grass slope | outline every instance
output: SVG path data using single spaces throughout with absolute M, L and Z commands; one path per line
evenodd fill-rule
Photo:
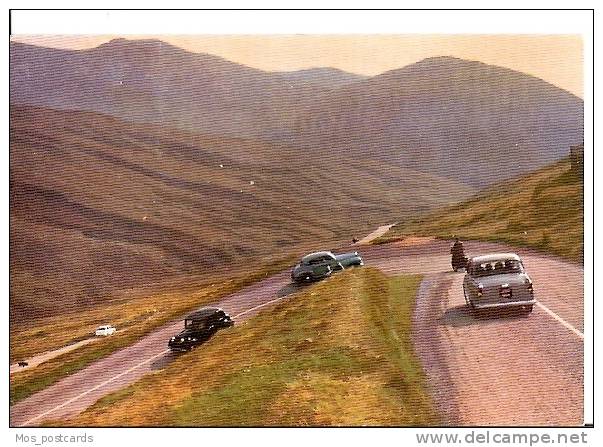
M 583 178 L 579 172 L 572 171 L 569 160 L 564 160 L 526 176 L 492 187 L 473 199 L 428 215 L 422 219 L 397 225 L 373 243 L 383 243 L 401 239 L 410 235 L 438 236 L 448 238 L 456 235 L 462 238 L 505 242 L 532 247 L 547 252 L 575 261 L 581 262 L 583 258 L 584 243 Z
M 47 361 L 32 369 L 10 375 L 10 401 L 11 405 L 41 390 L 72 373 L 84 368 L 93 362 L 133 343 L 156 328 L 206 304 L 213 303 L 221 297 L 225 296 L 281 270 L 292 262 L 292 258 L 284 258 L 279 262 L 275 262 L 251 273 L 241 275 L 226 281 L 202 285 L 178 293 L 172 292 L 158 293 L 116 303 L 107 304 L 67 318 L 59 317 L 51 318 L 42 325 L 23 330 L 15 330 L 10 336 L 10 354 L 11 362 L 26 358 L 30 355 L 55 349 L 88 337 L 95 328 L 104 321 L 112 321 L 120 329 L 114 336 L 102 339 Z
M 424 385 L 424 376 L 411 344 L 411 320 L 416 290 L 421 280 L 420 275 L 388 277 L 375 269 L 365 268 L 345 272 L 300 292 L 290 299 L 234 328 L 220 333 L 200 348 L 179 358 L 164 370 L 149 376 L 120 391 L 105 397 L 69 423 L 78 426 L 219 426 L 428 425 L 437 423 L 438 419 Z M 63 426 L 63 420 L 49 423 Z

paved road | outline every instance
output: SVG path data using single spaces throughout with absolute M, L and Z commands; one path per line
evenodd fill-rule
M 417 353 L 421 359 L 435 400 L 447 425 L 583 425 L 583 409 L 583 268 L 525 249 L 513 249 L 497 244 L 469 242 L 465 244 L 467 255 L 472 256 L 488 253 L 514 251 L 520 255 L 534 283 L 537 305 L 530 316 L 492 314 L 478 318 L 473 317 L 465 306 L 462 290 L 463 274 L 450 271 L 448 251 L 450 244 L 444 241 L 432 241 L 425 244 L 403 248 L 404 254 L 396 257 L 393 247 L 384 247 L 375 259 L 376 253 L 368 256 L 370 263 L 392 273 L 421 271 L 426 274 L 418 295 L 413 324 L 413 339 Z
M 90 338 L 50 351 L 45 352 L 23 360 L 28 364 L 25 366 L 19 366 L 18 362 L 14 363 L 10 365 L 10 374 L 16 373 L 33 368 L 42 363 L 91 343 L 99 340 L 99 336 L 95 338 Z
M 61 419 L 76 415 L 105 395 L 122 388 L 138 380 L 144 375 L 161 368 L 171 361 L 176 356 L 167 349 L 167 340 L 182 329 L 183 325 L 182 321 L 176 321 L 166 325 L 141 339 L 136 343 L 92 364 L 88 367 L 69 376 L 49 387 L 12 406 L 10 410 L 10 426 L 37 426 L 47 419 Z M 289 272 L 283 272 L 226 297 L 217 304 L 233 316 L 236 323 L 240 323 L 258 313 L 263 308 L 283 299 L 296 290 L 290 283 Z
M 447 422 L 451 424 L 515 425 L 538 424 L 582 425 L 583 403 L 583 271 L 580 267 L 526 250 L 518 250 L 534 282 L 539 305 L 528 318 L 510 318 L 474 319 L 464 310 L 461 286 L 462 275 L 449 272 L 449 242 L 418 239 L 409 244 L 358 247 L 366 262 L 389 273 L 422 273 L 427 275 L 419 293 L 414 325 L 416 349 L 424 364 L 433 395 Z M 182 322 L 173 322 L 134 344 L 101 360 L 11 407 L 10 412 L 11 426 L 39 425 L 45 420 L 67 418 L 80 412 L 108 393 L 117 390 L 166 365 L 174 357 L 165 347 L 169 337 L 181 329 Z M 289 273 L 284 272 L 257 283 L 223 299 L 218 304 L 233 316 L 238 323 L 252 316 L 265 307 L 290 296 L 297 288 L 290 284 Z M 495 251 L 510 251 L 508 247 L 485 243 L 466 243 L 469 256 Z
M 364 245 L 368 244 L 375 239 L 383 235 L 389 231 L 392 227 L 396 225 L 396 223 L 391 223 L 393 224 L 384 225 L 379 227 L 374 231 L 357 242 L 360 245 Z

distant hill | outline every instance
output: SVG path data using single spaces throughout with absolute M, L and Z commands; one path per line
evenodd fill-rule
M 268 256 L 300 251 L 300 247 L 327 248 L 335 241 L 347 241 L 401 215 L 410 215 L 467 197 L 471 190 L 456 182 L 402 168 L 386 166 L 369 158 L 358 158 L 342 164 L 338 157 L 317 157 L 286 146 L 234 138 L 206 136 L 155 125 L 131 124 L 101 114 L 12 106 L 10 121 L 10 260 L 11 292 L 10 305 L 12 321 L 21 322 L 45 315 L 78 310 L 111 298 L 120 298 L 129 288 L 193 274 L 209 277 L 222 268 L 260 263 Z
M 328 154 L 349 159 L 369 157 L 376 161 L 452 179 L 479 188 L 544 166 L 566 155 L 569 146 L 583 139 L 583 100 L 535 77 L 504 68 L 448 57 L 436 57 L 368 78 L 329 68 L 316 68 L 288 73 L 270 73 L 237 64 L 212 55 L 191 53 L 158 40 L 135 40 L 115 39 L 96 48 L 82 51 L 61 50 L 11 43 L 11 104 L 40 106 L 58 109 L 90 111 L 111 115 L 130 122 L 159 124 L 211 135 L 277 142 L 322 156 Z
M 377 242 L 381 243 L 412 235 L 440 236 L 450 238 L 454 235 L 469 239 L 500 241 L 534 247 L 576 261 L 583 261 L 584 253 L 584 183 L 582 173 L 572 169 L 570 160 L 566 158 L 558 162 L 510 182 L 493 186 L 465 202 L 426 214 L 420 219 L 402 223 L 392 229 Z
M 537 78 L 504 68 L 448 57 L 435 57 L 358 82 L 346 85 L 320 96 L 299 118 L 294 144 L 310 149 L 317 148 L 348 157 L 363 154 L 385 162 L 450 178 L 479 187 L 542 167 L 567 155 L 570 145 L 583 140 L 583 100 Z
M 277 72 L 282 78 L 297 83 L 304 83 L 327 89 L 331 89 L 336 88 L 366 79 L 368 77 L 343 71 L 338 69 L 325 67 L 321 67 L 289 72 Z
M 354 80 L 357 76 L 333 69 L 312 69 L 297 73 L 270 73 L 237 64 L 213 55 L 192 53 L 158 40 L 137 40 L 115 39 L 98 47 L 80 51 L 46 48 L 13 42 L 10 46 L 11 70 L 11 104 L 41 106 L 67 110 L 80 110 L 109 114 L 129 121 L 158 123 L 209 134 L 251 138 L 276 138 L 289 133 L 292 128 L 296 114 L 318 95 Z

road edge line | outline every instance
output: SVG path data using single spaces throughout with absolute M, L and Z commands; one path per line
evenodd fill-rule
M 143 365 L 150 362 L 156 358 L 165 354 L 171 350 L 167 349 L 158 354 L 151 357 L 121 373 L 111 378 L 76 396 L 61 404 L 38 415 L 34 417 L 19 425 L 19 427 L 23 427 L 28 425 L 33 422 L 49 414 L 54 412 L 59 409 L 64 407 L 69 404 L 76 401 L 92 392 L 97 390 L 110 383 L 117 379 L 126 375 Z
M 537 301 L 536 304 L 538 306 L 543 310 L 550 316 L 561 324 L 572 332 L 582 340 L 584 340 L 584 334 L 551 310 L 539 301 Z

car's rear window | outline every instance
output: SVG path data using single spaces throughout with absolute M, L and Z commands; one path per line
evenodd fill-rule
M 495 275 L 500 274 L 519 273 L 523 272 L 523 267 L 520 261 L 513 259 L 503 259 L 494 261 L 476 264 L 472 264 L 471 271 L 472 276 L 478 276 L 478 277 Z

